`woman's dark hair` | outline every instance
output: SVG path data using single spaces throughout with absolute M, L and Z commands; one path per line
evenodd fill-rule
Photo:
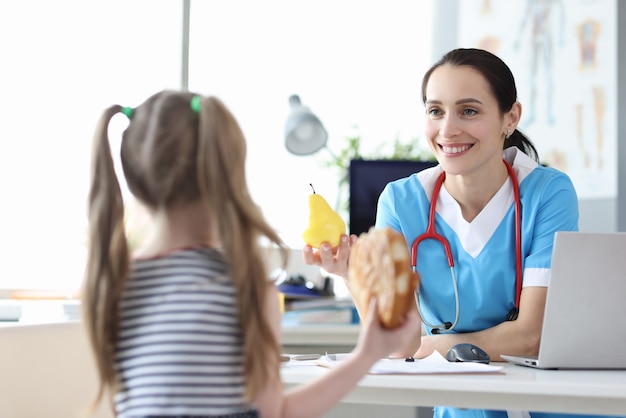
M 517 100 L 517 91 L 513 74 L 508 66 L 497 56 L 485 50 L 473 48 L 460 48 L 449 51 L 425 73 L 422 83 L 422 101 L 426 103 L 426 88 L 433 71 L 442 65 L 461 66 L 470 67 L 482 74 L 489 85 L 494 96 L 497 100 L 500 112 L 505 113 L 509 111 Z M 504 141 L 504 148 L 515 146 L 539 162 L 538 152 L 530 140 L 517 129 Z

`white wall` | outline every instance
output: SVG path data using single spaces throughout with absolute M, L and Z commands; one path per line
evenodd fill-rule
M 579 226 L 581 231 L 594 231 L 605 232 L 626 231 L 626 169 L 623 164 L 618 164 L 618 188 L 617 197 L 595 198 L 581 198 L 579 202 L 580 218 Z M 459 0 L 440 0 L 434 3 L 433 37 L 432 60 L 436 60 L 443 54 L 451 49 L 459 47 L 459 43 L 457 30 L 460 17 L 458 14 Z M 626 57 L 626 43 L 618 43 L 618 96 L 617 129 L 618 134 L 617 149 L 613 151 L 618 155 L 618 161 L 626 159 L 626 147 L 622 145 L 622 138 L 626 136 L 626 117 L 623 103 L 626 99 L 626 84 L 624 71 L 619 71 L 619 67 L 625 67 L 624 61 Z M 618 22 L 626 21 L 626 9 L 623 2 L 616 2 L 618 11 Z M 618 31 L 624 31 L 623 25 L 617 24 Z M 618 39 L 624 39 L 624 34 L 618 33 Z M 568 0 L 562 2 L 567 9 Z

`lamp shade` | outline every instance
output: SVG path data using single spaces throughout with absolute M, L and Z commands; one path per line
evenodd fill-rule
M 299 96 L 293 95 L 289 97 L 290 112 L 286 121 L 284 133 L 285 137 L 285 145 L 289 152 L 298 155 L 309 155 L 315 153 L 325 146 L 329 135 L 318 117 L 311 112 L 308 107 L 302 106 Z

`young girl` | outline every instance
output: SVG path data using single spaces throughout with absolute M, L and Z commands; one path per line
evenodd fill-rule
M 261 239 L 266 239 L 280 249 L 286 265 L 286 248 L 249 196 L 245 173 L 246 142 L 237 121 L 220 100 L 185 92 L 161 91 L 135 109 L 113 105 L 104 111 L 95 134 L 89 201 L 89 253 L 83 292 L 84 321 L 96 361 L 100 383 L 96 403 L 109 394 L 117 417 L 317 417 L 330 409 L 366 374 L 375 361 L 410 342 L 408 330 L 419 326 L 416 312 L 409 315 L 401 327 L 392 331 L 384 330 L 374 315 L 369 315 L 350 359 L 308 385 L 283 393 L 280 377 L 280 311 L 276 287 L 268 278 Z M 114 169 L 107 132 L 110 119 L 120 111 L 131 119 L 121 142 L 121 160 L 126 181 L 131 193 L 149 209 L 153 219 L 152 233 L 143 246 L 131 255 L 124 227 L 124 204 Z

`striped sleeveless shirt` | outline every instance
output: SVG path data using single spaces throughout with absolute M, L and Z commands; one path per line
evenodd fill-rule
M 131 273 L 122 297 L 119 341 L 116 350 L 116 365 L 121 381 L 121 388 L 114 398 L 118 418 L 157 416 L 214 416 L 244 413 L 252 408 L 244 402 L 245 379 L 242 362 L 242 335 L 236 307 L 236 291 L 228 273 L 228 265 L 220 252 L 206 248 L 189 248 L 153 258 L 134 260 Z

